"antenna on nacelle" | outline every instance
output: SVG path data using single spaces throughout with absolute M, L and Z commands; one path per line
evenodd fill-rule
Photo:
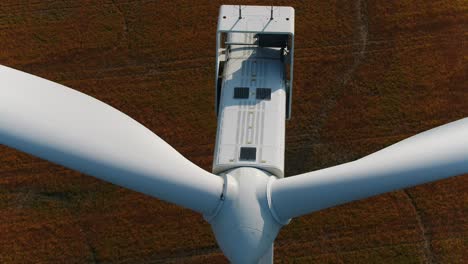
M 271 20 L 273 20 L 273 6 L 271 6 L 270 19 Z
M 239 19 L 243 19 L 242 18 L 241 5 L 239 5 Z

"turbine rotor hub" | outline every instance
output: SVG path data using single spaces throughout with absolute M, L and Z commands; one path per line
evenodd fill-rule
M 222 202 L 215 213 L 211 216 L 205 216 L 205 218 L 211 225 L 217 241 L 224 254 L 234 263 L 258 263 L 258 261 L 267 251 L 272 245 L 282 225 L 276 221 L 269 206 L 268 197 L 268 182 L 276 177 L 264 171 L 250 167 L 241 167 L 226 172 L 220 175 L 225 179 Z

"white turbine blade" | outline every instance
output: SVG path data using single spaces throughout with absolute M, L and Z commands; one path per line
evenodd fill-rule
M 273 181 L 270 188 L 271 202 L 276 219 L 283 222 L 288 219 L 337 205 L 387 192 L 466 173 L 468 173 L 468 117 L 460 120 L 435 128 L 404 140 L 377 152 L 355 161 L 329 168 Z
M 223 181 L 220 177 L 207 172 L 189 161 L 169 145 L 149 130 L 131 118 L 110 106 L 84 94 L 53 82 L 0 65 L 0 143 L 56 163 L 133 190 L 137 191 L 207 214 L 213 212 L 217 206 L 222 190 Z

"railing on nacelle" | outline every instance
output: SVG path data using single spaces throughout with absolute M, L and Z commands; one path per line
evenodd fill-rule
M 215 111 L 218 115 L 219 107 L 219 98 L 222 87 L 224 64 L 228 58 L 229 51 L 228 47 L 231 45 L 255 45 L 244 43 L 231 43 L 226 40 L 225 36 L 229 33 L 256 33 L 258 37 L 258 41 L 257 45 L 260 47 L 270 44 L 281 43 L 287 47 L 283 62 L 285 67 L 284 71 L 286 92 L 287 99 L 286 102 L 286 118 L 290 120 L 291 114 L 293 73 L 294 37 L 294 9 L 290 7 L 254 6 L 224 5 L 220 9 L 216 41 L 216 48 L 217 52 L 216 56 Z M 279 45 L 273 45 L 275 48 Z

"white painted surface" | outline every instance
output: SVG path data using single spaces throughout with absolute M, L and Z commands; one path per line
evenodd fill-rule
M 222 189 L 223 182 L 222 178 L 205 171 L 189 161 L 156 135 L 131 118 L 106 104 L 86 95 L 56 83 L 0 65 L 0 143 L 113 183 L 134 190 L 207 214 L 212 213 L 218 204 Z
M 218 77 L 223 74 L 220 70 L 220 64 L 227 61 L 227 51 L 221 38 L 222 33 L 250 33 L 243 36 L 250 36 L 250 43 L 254 43 L 251 37 L 258 33 L 275 34 L 285 34 L 290 36 L 291 41 L 287 56 L 283 60 L 287 63 L 282 67 L 289 67 L 289 75 L 284 79 L 288 84 L 287 92 L 289 96 L 289 101 L 287 101 L 287 119 L 290 119 L 291 115 L 292 94 L 293 84 L 294 52 L 294 33 L 295 13 L 294 8 L 281 6 L 266 6 L 222 5 L 219 13 L 216 42 L 216 86 L 215 108 L 217 115 L 219 112 L 218 105 L 218 85 L 219 81 Z M 230 42 L 239 41 L 246 44 L 246 39 L 240 39 L 235 36 L 235 40 L 231 38 Z M 241 18 L 239 18 L 239 7 L 241 10 Z M 273 8 L 273 17 L 270 9 Z
M 294 32 L 294 10 L 292 7 L 278 6 L 273 6 L 273 20 L 271 20 L 271 6 L 250 6 L 240 5 L 242 19 L 239 19 L 239 5 L 221 5 L 218 21 L 218 31 L 241 32 L 262 32 L 283 33 Z
M 231 45 L 223 76 L 223 86 L 221 92 L 218 119 L 218 128 L 213 167 L 213 172 L 217 174 L 236 167 L 249 166 L 263 169 L 279 177 L 283 177 L 284 166 L 285 123 L 286 97 L 284 75 L 284 66 L 281 60 L 281 50 L 277 48 L 262 48 L 255 46 Z M 228 33 L 228 41 L 235 43 L 255 43 L 254 33 Z M 240 147 L 256 147 L 256 161 L 244 161 L 240 159 Z M 248 99 L 234 99 L 234 91 L 235 87 L 247 87 L 250 91 Z M 271 100 L 256 99 L 257 88 L 271 88 Z
M 326 208 L 380 194 L 458 175 L 468 173 L 468 117 L 460 120 L 438 127 L 409 138 L 377 152 L 355 161 L 329 168 L 273 181 L 271 188 L 271 196 L 274 213 L 282 220 L 303 215 Z
M 211 225 L 217 241 L 224 254 L 234 263 L 250 264 L 262 261 L 261 263 L 271 263 L 273 255 L 272 246 L 275 239 L 281 227 L 272 216 L 269 207 L 267 193 L 267 184 L 271 177 L 275 178 L 274 176 L 256 168 L 238 168 L 222 174 L 225 179 L 226 186 L 224 192 L 225 198 L 216 215 L 208 219 Z

